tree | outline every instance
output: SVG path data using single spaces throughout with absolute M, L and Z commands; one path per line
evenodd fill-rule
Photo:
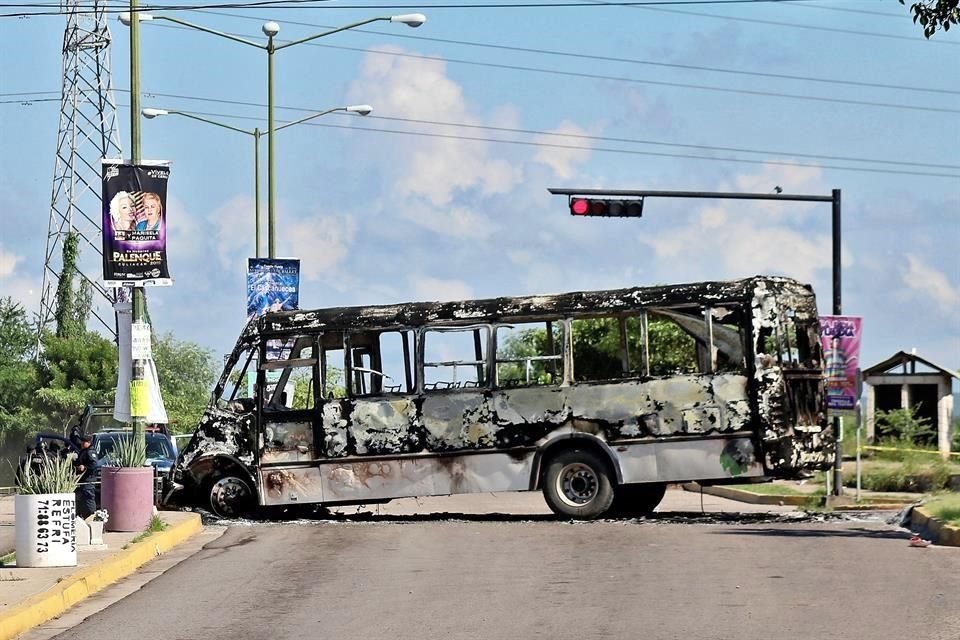
M 39 420 L 33 409 L 33 405 L 38 383 L 35 366 L 29 358 L 35 347 L 36 334 L 35 329 L 22 306 L 9 297 L 0 298 L 0 444 L 10 437 L 20 437 L 35 429 Z
M 176 340 L 172 334 L 168 333 L 155 338 L 152 349 L 165 407 L 170 421 L 176 431 L 192 431 L 198 423 L 207 404 L 216 375 L 214 353 L 192 342 Z
M 46 334 L 43 339 L 43 352 L 37 363 L 37 370 L 40 386 L 36 394 L 36 408 L 47 417 L 47 427 L 60 431 L 64 429 L 71 417 L 78 413 L 89 403 L 111 403 L 115 393 L 118 354 L 115 344 L 94 332 L 85 331 L 76 337 L 62 337 Z
M 573 355 L 576 380 L 602 380 L 623 377 L 622 347 L 619 322 L 615 319 L 600 318 L 573 321 Z M 650 312 L 648 324 L 649 362 L 651 375 L 671 375 L 676 373 L 697 371 L 697 347 L 695 339 L 669 318 Z M 546 330 L 537 328 L 510 335 L 498 349 L 498 359 L 521 358 L 549 355 Z M 643 337 L 639 321 L 636 317 L 627 319 L 625 329 L 627 349 L 633 375 L 638 375 L 642 365 Z M 531 380 L 543 384 L 553 383 L 554 361 L 531 361 Z M 522 363 L 498 364 L 498 376 L 501 380 L 512 379 L 524 380 L 525 376 Z M 561 353 L 562 332 L 554 325 L 554 354 Z
M 80 280 L 76 266 L 79 251 L 79 235 L 75 232 L 71 232 L 65 237 L 62 252 L 62 267 L 57 289 L 54 315 L 56 322 L 56 336 L 63 338 L 75 337 L 84 333 L 92 302 L 92 289 L 89 282 Z M 79 279 L 79 288 L 75 285 Z
M 930 38 L 940 29 L 947 31 L 960 20 L 960 8 L 958 4 L 960 0 L 923 0 L 910 5 L 914 23 L 919 22 L 923 28 L 925 37 Z M 900 0 L 900 3 L 906 5 L 905 0 Z

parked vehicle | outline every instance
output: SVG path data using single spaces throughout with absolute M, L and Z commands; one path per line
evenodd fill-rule
M 132 432 L 130 425 L 116 420 L 113 416 L 113 405 L 87 405 L 70 429 L 68 436 L 49 433 L 38 434 L 28 446 L 26 455 L 20 458 L 17 469 L 18 479 L 28 463 L 35 472 L 45 459 L 54 456 L 64 457 L 79 454 L 79 435 L 91 433 L 93 438 L 91 445 L 98 458 L 96 482 L 99 482 L 99 468 L 113 464 L 111 455 L 118 439 L 131 436 Z M 156 424 L 145 427 L 147 463 L 154 467 L 158 476 L 165 476 L 169 474 L 178 452 L 175 442 L 165 425 Z
M 227 362 L 199 427 L 175 463 L 169 499 L 204 504 L 223 517 L 272 505 L 368 503 L 402 497 L 496 491 L 542 490 L 549 506 L 562 517 L 596 518 L 613 508 L 649 512 L 662 500 L 666 483 L 692 480 L 720 484 L 800 475 L 832 465 L 834 436 L 827 422 L 816 301 L 811 287 L 781 276 L 540 296 L 267 313 L 247 324 Z

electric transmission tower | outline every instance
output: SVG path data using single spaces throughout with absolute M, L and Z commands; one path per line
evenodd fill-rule
M 110 35 L 105 14 L 106 0 L 62 0 L 61 9 L 67 20 L 62 49 L 62 82 L 59 125 L 45 255 L 39 321 L 40 331 L 52 321 L 56 308 L 56 292 L 62 271 L 62 246 L 68 233 L 77 233 L 79 243 L 78 277 L 92 289 L 91 316 L 97 319 L 114 336 L 116 328 L 112 305 L 123 292 L 105 288 L 100 282 L 102 273 L 101 180 L 101 158 L 121 158 L 122 154 L 117 126 L 116 104 L 111 80 Z

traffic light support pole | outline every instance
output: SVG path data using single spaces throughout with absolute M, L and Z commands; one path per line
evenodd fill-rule
M 832 206 L 832 310 L 834 315 L 842 315 L 841 272 L 841 189 L 834 189 L 830 195 L 771 193 L 754 193 L 652 190 L 617 190 L 548 188 L 549 193 L 557 195 L 604 198 L 641 198 L 718 199 L 807 202 L 829 202 Z M 842 495 L 842 444 L 840 440 L 840 429 L 839 418 L 835 416 L 832 423 L 836 439 L 833 492 L 837 496 Z

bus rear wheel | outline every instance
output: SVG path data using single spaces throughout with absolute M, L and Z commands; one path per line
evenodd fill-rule
M 647 515 L 653 512 L 663 499 L 666 491 L 666 483 L 641 483 L 616 486 L 613 510 L 617 515 L 630 516 L 638 516 Z
M 254 498 L 252 488 L 246 480 L 234 475 L 224 475 L 213 478 L 209 484 L 208 496 L 210 509 L 214 515 L 223 518 L 237 518 L 247 513 L 253 508 Z
M 587 520 L 599 517 L 609 509 L 614 499 L 613 484 L 607 461 L 593 451 L 578 449 L 568 449 L 552 457 L 546 467 L 543 479 L 542 490 L 547 504 L 556 514 L 566 518 Z

